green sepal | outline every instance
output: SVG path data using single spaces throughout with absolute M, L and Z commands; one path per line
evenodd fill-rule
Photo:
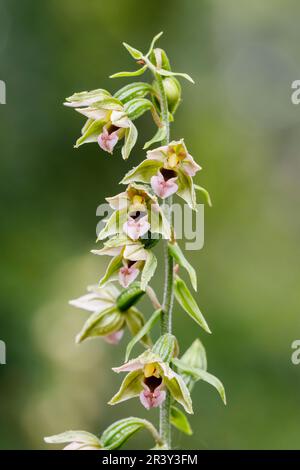
M 179 351 L 178 341 L 174 335 L 168 333 L 163 335 L 157 340 L 152 349 L 153 353 L 159 356 L 164 363 L 169 363 L 172 359 L 178 355 Z
M 195 189 L 203 194 L 209 207 L 212 207 L 212 203 L 210 195 L 208 191 L 204 188 L 196 184 L 194 184 L 194 187 Z
M 126 313 L 125 317 L 126 323 L 130 332 L 133 337 L 136 337 L 142 330 L 145 324 L 145 320 L 143 316 L 135 307 L 129 309 Z M 146 332 L 140 336 L 139 341 L 146 347 L 150 347 L 152 344 L 150 336 Z
M 152 110 L 154 106 L 152 102 L 149 100 L 145 98 L 134 98 L 126 103 L 124 106 L 124 109 L 129 119 L 134 120 L 138 119 L 141 116 L 147 111 Z
M 119 72 L 114 74 L 109 77 L 112 78 L 119 78 L 126 77 L 139 76 L 143 74 L 147 69 L 147 65 L 145 65 L 139 69 L 135 71 L 131 71 L 127 72 L 128 71 L 123 72 Z
M 124 315 L 117 310 L 115 306 L 107 308 L 103 311 L 93 313 L 88 319 L 85 323 L 81 331 L 76 338 L 76 343 L 79 343 L 88 338 L 96 337 L 101 336 L 106 336 L 110 334 L 120 330 L 123 326 L 125 321 Z
M 99 283 L 99 287 L 102 287 L 108 282 L 116 279 L 118 275 L 119 270 L 123 265 L 122 261 L 123 259 L 122 253 L 112 258 L 108 265 L 108 266 L 104 275 L 101 279 Z
M 166 126 L 163 125 L 163 126 L 159 128 L 154 136 L 154 137 L 145 143 L 143 149 L 145 150 L 155 143 L 160 142 L 165 139 L 166 135 Z
M 125 129 L 125 141 L 121 151 L 122 156 L 125 161 L 129 156 L 137 140 L 138 134 L 138 133 L 137 129 L 134 124 L 130 121 L 130 125 L 129 127 Z
M 145 96 L 153 91 L 153 89 L 151 85 L 145 82 L 136 82 L 127 85 L 123 87 L 115 93 L 114 97 L 121 101 L 124 104 L 131 100 L 135 98 L 144 98 Z
M 148 249 L 147 252 L 148 254 L 142 271 L 141 278 L 141 283 L 140 285 L 142 290 L 146 291 L 145 290 L 147 286 L 154 274 L 156 270 L 157 266 L 157 259 L 151 250 Z
M 141 51 L 140 51 L 135 48 L 134 48 L 128 44 L 124 42 L 123 41 L 123 45 L 134 59 L 137 60 L 138 60 L 142 59 L 143 55 Z

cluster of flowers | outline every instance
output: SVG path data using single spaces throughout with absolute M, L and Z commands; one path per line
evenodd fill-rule
M 112 369 L 116 372 L 128 372 L 119 390 L 109 403 L 113 405 L 136 396 L 147 410 L 159 406 L 164 402 L 168 390 L 173 400 L 181 404 L 187 413 L 193 413 L 190 391 L 197 380 L 204 380 L 215 386 L 225 401 L 224 389 L 220 381 L 206 371 L 206 358 L 204 349 L 199 340 L 195 341 L 182 357 L 178 359 L 179 350 L 176 338 L 170 333 L 162 335 L 153 346 L 148 332 L 163 313 L 153 289 L 148 285 L 157 267 L 157 259 L 152 249 L 161 237 L 168 241 L 170 256 L 188 271 L 193 287 L 197 285 L 195 271 L 185 258 L 177 243 L 168 218 L 165 214 L 163 200 L 175 194 L 181 197 L 190 208 L 196 210 L 196 199 L 193 178 L 200 169 L 182 139 L 147 151 L 145 160 L 126 174 L 121 183 L 127 186 L 124 191 L 106 199 L 113 211 L 98 236 L 98 240 L 103 242 L 103 248 L 91 251 L 97 255 L 106 255 L 112 258 L 99 284 L 88 288 L 88 293 L 70 302 L 74 306 L 92 313 L 77 336 L 77 342 L 94 337 L 101 337 L 110 344 L 118 344 L 127 327 L 133 337 L 127 347 L 125 364 Z M 137 131 L 134 121 L 149 109 L 158 128 L 157 133 L 143 148 L 165 140 L 166 127 L 163 122 L 157 85 L 155 80 L 152 85 L 142 82 L 133 83 L 124 87 L 112 96 L 108 91 L 101 89 L 73 94 L 65 103 L 87 118 L 75 147 L 95 141 L 106 152 L 112 155 L 118 143 L 122 140 L 122 158 L 127 159 L 137 140 Z M 118 76 L 139 75 L 147 69 L 162 76 L 169 107 L 169 119 L 173 120 L 173 115 L 180 101 L 180 86 L 171 69 L 164 50 L 153 48 L 158 36 L 153 40 L 149 52 L 145 55 L 124 43 L 128 51 L 143 67 L 136 72 L 115 74 Z M 208 332 L 209 328 L 185 282 L 176 275 L 174 283 L 174 290 L 177 301 L 190 317 Z M 107 448 L 106 441 L 84 432 L 71 432 L 48 438 L 47 442 L 69 442 L 67 449 Z M 144 426 L 151 431 L 160 447 L 164 445 L 151 424 L 136 417 L 115 423 L 108 433 L 113 432 L 115 447 L 119 437 L 134 429 L 134 419 L 138 429 Z M 147 292 L 156 310 L 147 321 L 134 304 Z M 185 415 L 172 405 L 172 424 L 187 433 L 191 432 Z M 141 343 L 147 350 L 136 358 L 128 361 L 131 350 L 137 342 Z

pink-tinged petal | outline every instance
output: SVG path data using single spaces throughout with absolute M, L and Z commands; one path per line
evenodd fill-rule
M 145 384 L 143 384 L 144 388 L 144 390 L 140 393 L 139 397 L 142 404 L 146 409 L 149 409 L 157 407 L 161 405 L 164 401 L 166 397 L 166 392 L 158 387 L 152 392 L 151 391 Z
M 103 337 L 103 338 L 107 343 L 115 345 L 119 343 L 123 336 L 124 332 L 124 330 L 122 329 L 116 332 L 115 332 Z
M 126 266 L 122 267 L 119 271 L 119 281 L 122 286 L 122 287 L 127 288 L 138 276 L 140 271 L 134 265 L 130 267 Z
M 120 128 L 126 128 L 130 127 L 130 121 L 125 113 L 122 111 L 113 110 L 111 114 L 111 115 L 110 119 L 113 125 Z
M 150 225 L 148 221 L 148 217 L 147 215 L 139 219 L 134 219 L 131 217 L 129 217 L 128 221 L 124 223 L 123 228 L 123 230 L 131 239 L 136 240 L 146 234 L 150 228 Z
M 112 153 L 114 148 L 118 141 L 118 131 L 112 132 L 114 133 L 109 134 L 106 128 L 104 127 L 102 132 L 99 136 L 98 139 L 98 143 L 101 148 L 109 153 Z
M 151 186 L 156 195 L 163 199 L 177 192 L 178 188 L 178 186 L 175 181 L 177 180 L 177 177 L 173 178 L 170 178 L 170 179 L 166 181 L 163 176 L 159 171 L 157 175 L 152 177 L 151 180 Z
M 148 151 L 147 151 L 146 155 L 147 159 L 149 159 L 164 162 L 165 159 L 167 155 L 168 147 L 169 146 L 162 146 L 155 149 Z
M 107 197 L 106 200 L 109 204 L 112 209 L 117 210 L 125 209 L 128 205 L 129 203 L 129 199 L 126 191 L 112 197 Z
M 140 241 L 139 243 L 128 245 L 126 245 L 124 251 L 123 256 L 126 260 L 133 261 L 145 261 L 147 258 L 148 254 L 146 248 L 145 250 L 143 246 Z
M 189 153 L 186 158 L 182 161 L 182 168 L 185 173 L 189 176 L 193 177 L 201 168 L 194 160 L 192 156 Z
M 75 307 L 91 312 L 99 311 L 102 309 L 106 308 L 109 303 L 111 306 L 111 302 L 99 299 L 99 296 L 95 293 L 91 293 L 84 295 L 76 299 L 69 301 L 69 304 Z
M 138 370 L 143 368 L 143 364 L 141 362 L 138 358 L 131 360 L 119 367 L 112 368 L 113 371 L 118 373 L 123 372 L 130 372 Z
M 63 448 L 63 450 L 99 450 L 99 448 L 87 445 L 81 442 L 72 442 Z

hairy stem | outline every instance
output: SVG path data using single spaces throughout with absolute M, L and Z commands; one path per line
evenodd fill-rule
M 168 241 L 164 239 L 164 255 L 165 265 L 164 286 L 163 307 L 163 311 L 161 319 L 161 334 L 172 333 L 172 318 L 173 296 L 174 266 L 173 259 L 168 252 Z M 171 403 L 171 397 L 169 392 L 167 392 L 166 398 L 160 408 L 160 434 L 168 449 L 171 449 L 171 425 L 170 421 Z M 167 98 L 164 90 L 162 77 L 157 74 L 156 79 L 158 85 L 159 91 L 161 110 L 163 124 L 166 128 L 166 136 L 162 142 L 163 145 L 168 145 L 170 138 L 170 132 L 168 106 Z M 170 215 L 172 203 L 172 196 L 165 200 L 166 208 L 166 214 L 170 222 Z

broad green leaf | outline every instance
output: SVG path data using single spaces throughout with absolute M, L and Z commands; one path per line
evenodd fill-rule
M 135 71 L 127 72 L 119 72 L 114 74 L 109 77 L 111 78 L 117 78 L 126 77 L 139 76 L 143 74 L 147 69 L 147 65 L 146 65 Z
M 177 276 L 175 280 L 174 291 L 176 299 L 189 316 L 208 333 L 211 333 L 207 323 L 200 310 L 194 298 L 183 280 Z
M 99 336 L 106 336 L 114 332 L 119 331 L 123 327 L 125 320 L 123 315 L 114 307 L 110 307 L 105 310 L 100 312 L 96 312 L 90 316 L 84 325 L 81 331 L 76 338 L 76 342 L 79 343 L 88 338 Z
M 145 321 L 144 317 L 141 312 L 139 312 L 136 308 L 132 307 L 126 313 L 125 317 L 128 328 L 129 329 L 132 336 L 134 337 L 139 334 L 145 323 Z M 142 344 L 146 347 L 150 347 L 152 344 L 151 340 L 149 336 L 149 335 L 146 334 L 142 336 L 140 340 Z
M 109 426 L 103 433 L 100 440 L 103 447 L 108 450 L 112 450 L 120 448 L 132 435 L 141 429 L 147 429 L 152 435 L 154 439 L 157 443 L 162 443 L 161 439 L 157 431 L 153 425 L 149 421 L 142 419 L 133 417 L 129 417 L 118 421 Z
M 170 420 L 172 425 L 182 432 L 188 435 L 192 435 L 193 433 L 192 429 L 186 416 L 181 410 L 174 406 L 171 406 L 171 416 Z
M 125 362 L 127 362 L 129 358 L 131 352 L 134 346 L 152 329 L 154 325 L 161 316 L 163 310 L 159 309 L 152 314 L 152 315 L 137 334 L 136 335 L 128 344 L 126 350 Z
M 148 255 L 147 256 L 144 267 L 142 271 L 141 280 L 141 290 L 145 290 L 147 286 L 154 274 L 156 270 L 157 266 L 157 259 L 151 250 L 147 250 Z
M 147 111 L 153 109 L 153 103 L 149 100 L 145 98 L 135 98 L 130 101 L 129 101 L 125 104 L 124 109 L 129 119 L 134 120 L 138 119 L 141 116 Z
M 191 375 L 194 379 L 198 380 L 202 380 L 208 383 L 214 387 L 218 392 L 221 397 L 225 405 L 226 403 L 226 398 L 225 391 L 224 387 L 222 383 L 218 378 L 204 370 L 192 367 L 186 364 L 178 359 L 173 359 L 173 364 L 184 373 Z
M 138 134 L 138 132 L 135 126 L 131 121 L 130 123 L 130 127 L 125 129 L 125 141 L 121 151 L 123 159 L 125 160 L 129 157 L 130 153 L 136 142 Z
M 85 445 L 101 448 L 102 446 L 100 440 L 94 435 L 88 432 L 84 431 L 77 431 L 71 430 L 62 433 L 44 438 L 44 441 L 48 443 L 56 444 L 76 442 L 81 443 Z
M 135 167 L 127 173 L 121 182 L 123 184 L 128 184 L 132 182 L 142 182 L 147 183 L 150 181 L 151 177 L 156 175 L 159 169 L 161 168 L 162 164 L 161 162 L 154 160 L 147 159 L 142 162 L 136 167 Z
M 146 55 L 147 58 L 151 53 L 153 49 L 155 44 L 158 40 L 163 34 L 163 32 L 161 32 L 154 36 L 154 37 L 151 42 L 150 47 Z
M 143 148 L 145 150 L 155 143 L 160 142 L 164 140 L 166 136 L 166 128 L 167 127 L 163 126 L 159 128 L 158 129 L 156 133 L 153 138 L 146 142 Z
M 112 398 L 107 404 L 113 405 L 138 396 L 143 389 L 142 382 L 144 376 L 143 371 L 139 370 L 135 370 L 128 373 L 122 383 L 119 390 Z
M 186 79 L 187 80 L 194 84 L 195 83 L 194 81 L 188 74 L 184 73 L 177 73 L 162 69 L 158 69 L 157 72 L 159 74 L 163 76 L 168 76 L 166 77 L 173 76 L 179 76 Z
M 170 362 L 172 358 L 178 355 L 179 349 L 178 343 L 176 337 L 173 335 L 168 333 L 163 335 L 157 340 L 152 349 L 152 352 L 160 357 L 163 362 L 168 363 Z
M 194 184 L 194 187 L 195 189 L 203 194 L 209 207 L 212 207 L 212 204 L 210 196 L 208 191 L 204 188 L 198 185 Z
M 99 283 L 99 287 L 103 287 L 108 281 L 116 280 L 115 276 L 118 275 L 119 270 L 123 265 L 122 261 L 123 257 L 122 254 L 121 254 L 112 258 L 112 259 L 109 263 L 105 273 L 103 277 L 101 279 Z
M 142 52 L 134 48 L 128 44 L 124 42 L 123 41 L 123 45 L 134 59 L 137 60 L 141 59 L 143 56 Z
M 149 84 L 145 82 L 136 82 L 130 84 L 123 87 L 115 93 L 114 97 L 121 101 L 124 104 L 131 100 L 135 98 L 144 98 L 147 94 L 152 92 L 153 90 L 152 86 Z
M 177 243 L 169 243 L 168 245 L 168 249 L 170 254 L 178 264 L 186 269 L 190 277 L 191 282 L 193 287 L 196 292 L 197 290 L 197 278 L 195 269 L 192 266 L 187 260 L 184 255 L 182 251 Z

